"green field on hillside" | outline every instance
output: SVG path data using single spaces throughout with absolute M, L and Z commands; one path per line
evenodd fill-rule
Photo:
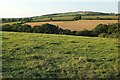
M 34 20 L 32 21 L 38 22 L 51 21 L 73 21 L 76 16 L 64 16 L 62 17 L 50 17 L 52 18 L 48 17 L 42 17 L 44 18 L 41 17 Z
M 62 17 L 55 17 L 54 16 L 53 21 L 73 21 L 76 16 L 66 16 Z
M 113 78 L 118 76 L 118 41 L 117 39 L 107 38 L 88 37 L 72 36 L 64 35 L 46 34 L 28 33 L 8 32 L 2 32 L 2 59 L 2 72 L 3 78 L 82 78 L 80 77 L 87 78 Z
M 100 19 L 105 20 L 103 19 L 107 20 L 111 19 L 112 20 L 118 20 L 118 16 L 108 15 L 101 15 L 103 16 L 99 15 L 101 16 L 82 16 L 82 20 L 85 20 L 90 19 L 91 21 L 91 19 L 95 20 L 98 19 L 99 20 Z
M 11 25 L 18 23 L 21 23 L 19 22 L 9 22 L 5 23 L 0 23 L 0 26 L 8 24 Z
M 32 20 L 37 22 L 38 20 L 38 22 L 41 21 L 41 22 L 46 21 L 52 21 L 53 20 L 54 21 L 74 21 L 74 18 L 78 16 L 76 15 L 72 15 L 68 16 L 69 15 L 65 16 L 46 16 L 42 17 L 44 16 L 38 17 L 37 17 L 34 19 Z M 81 19 L 79 20 L 118 20 L 118 16 L 110 15 L 104 15 L 90 16 L 85 16 L 81 15 Z M 49 19 L 53 19 L 51 20 Z

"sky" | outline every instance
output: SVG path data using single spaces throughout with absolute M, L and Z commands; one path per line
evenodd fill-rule
M 83 11 L 90 11 L 103 12 L 114 13 L 118 13 L 118 1 L 120 0 L 98 0 L 100 1 L 96 0 L 0 0 L 0 18 L 14 18 L 27 17 L 38 16 L 47 14 L 58 13 L 66 12 Z

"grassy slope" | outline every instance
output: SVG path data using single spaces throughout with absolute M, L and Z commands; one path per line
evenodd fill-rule
M 55 13 L 55 14 L 48 14 L 48 15 L 43 15 L 43 16 L 35 16 L 35 17 L 33 17 L 34 19 L 33 21 L 38 21 L 38 22 L 40 21 L 43 22 L 43 21 L 49 21 L 51 17 L 53 21 L 54 20 L 54 21 L 66 21 L 67 20 L 68 21 L 74 20 L 75 17 L 77 17 L 78 14 L 80 14 L 83 17 L 81 18 L 82 20 L 89 20 L 90 18 L 91 20 L 96 20 L 96 18 L 100 17 L 99 18 L 102 18 L 107 20 L 106 18 L 111 18 L 112 20 L 118 20 L 118 16 L 116 16 L 111 14 L 111 15 L 105 15 L 105 13 L 102 13 L 102 14 L 104 14 L 104 15 L 101 15 L 101 12 L 81 12 L 81 11 L 78 11 L 79 12 Z M 85 16 L 89 14 L 89 16 Z M 93 14 L 94 16 L 92 16 Z M 109 20 L 109 19 L 108 20 Z
M 85 19 L 89 19 L 89 18 L 93 19 L 93 20 L 97 18 L 97 17 L 105 19 L 106 18 L 111 18 L 113 20 L 118 20 L 118 16 L 110 15 L 101 15 L 103 16 L 99 15 L 101 16 L 82 16 L 83 21 Z
M 65 78 L 70 77 L 69 78 L 85 76 L 89 77 L 100 77 L 98 78 L 111 77 L 115 76 L 119 73 L 117 73 L 118 68 L 117 66 L 118 44 L 117 39 L 94 38 L 88 37 L 71 36 L 63 35 L 40 34 L 30 33 L 21 33 L 7 32 L 3 32 L 3 38 L 2 36 L 3 42 L 3 49 L 2 47 L 3 55 L 3 78 L 6 77 L 33 77 L 43 77 L 41 78 L 49 77 L 47 78 L 54 77 L 67 77 Z
M 62 16 L 54 16 L 47 18 L 49 17 L 37 17 L 32 21 L 40 21 L 41 22 L 46 21 L 50 21 L 50 19 L 51 17 L 53 21 L 74 21 L 74 18 L 78 16 L 74 15 L 70 16 L 72 15 L 68 16 L 65 15 L 65 16 L 60 17 Z M 109 15 L 101 15 L 99 16 L 81 16 L 81 20 L 87 20 L 91 19 L 92 20 L 96 20 L 96 18 L 99 18 L 97 17 L 107 20 L 107 19 L 110 20 L 107 18 L 111 18 L 113 20 L 118 20 L 118 16 L 111 15 L 107 16 Z

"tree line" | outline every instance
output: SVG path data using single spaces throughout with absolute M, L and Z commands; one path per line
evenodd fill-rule
M 2 27 L 2 31 L 6 31 L 19 32 L 23 32 L 36 33 L 40 33 L 55 34 L 63 34 L 70 35 L 83 36 L 98 37 L 103 37 L 118 38 L 119 36 L 119 29 L 120 23 L 108 24 L 100 24 L 96 26 L 93 30 L 88 30 L 86 29 L 82 31 L 72 31 L 68 29 L 66 29 L 58 28 L 60 27 L 52 24 L 47 24 L 49 23 L 36 26 L 33 26 L 33 27 L 29 25 L 20 23 L 15 23 L 17 24 L 11 24 L 13 25 L 7 24 L 0 26 Z

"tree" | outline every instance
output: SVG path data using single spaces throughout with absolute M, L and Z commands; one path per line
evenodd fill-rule
M 108 30 L 109 35 L 110 34 L 115 33 L 119 31 L 118 28 L 119 27 L 118 24 L 111 24 L 113 25 L 108 25 L 110 26 Z
M 107 33 L 108 31 L 109 26 L 108 26 L 105 24 L 100 24 L 96 26 L 94 30 L 99 34 L 103 33 Z
M 81 15 L 79 14 L 77 14 L 75 18 L 72 20 L 80 20 L 81 19 Z
M 19 31 L 26 32 L 32 32 L 32 29 L 30 25 L 21 25 L 21 30 Z
M 3 25 L 2 26 L 2 31 L 14 31 L 12 30 L 13 26 L 8 24 L 7 24 Z
M 60 29 L 59 28 L 58 26 L 50 24 L 46 23 L 48 24 L 43 24 L 39 26 L 36 26 L 32 29 L 34 29 L 33 32 L 42 33 L 47 33 L 54 34 L 58 34 Z

